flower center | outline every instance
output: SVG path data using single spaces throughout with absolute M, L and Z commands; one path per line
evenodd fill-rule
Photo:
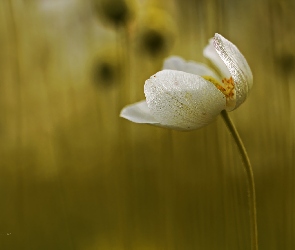
M 221 83 L 217 80 L 214 78 L 210 76 L 203 76 L 203 78 L 209 81 L 214 84 L 217 88 L 218 89 L 225 95 L 227 99 L 233 99 L 235 95 L 235 87 L 233 78 L 231 77 L 227 79 L 227 78 L 222 79 L 222 83 Z

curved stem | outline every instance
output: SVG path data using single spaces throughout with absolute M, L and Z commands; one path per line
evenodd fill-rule
M 250 161 L 243 143 L 233 123 L 225 110 L 224 109 L 221 113 L 222 117 L 228 128 L 230 132 L 231 133 L 241 155 L 245 171 L 246 171 L 248 188 L 248 199 L 249 205 L 250 221 L 252 250 L 258 250 L 258 239 L 257 224 L 256 205 L 256 201 L 255 186 L 253 173 Z

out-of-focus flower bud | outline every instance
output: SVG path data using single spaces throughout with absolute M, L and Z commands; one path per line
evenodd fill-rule
M 138 26 L 137 40 L 139 49 L 143 52 L 154 57 L 155 56 L 161 55 L 165 56 L 169 51 L 174 44 L 175 36 L 174 23 L 172 19 L 166 11 L 160 9 L 154 8 L 150 8 L 144 15 Z
M 118 49 L 115 48 L 115 46 L 109 46 L 96 56 L 93 62 L 93 64 L 91 68 L 92 79 L 93 83 L 99 87 L 109 87 L 119 83 L 119 77 L 121 70 L 121 66 L 122 64 L 119 56 L 117 55 L 119 54 Z
M 93 0 L 93 4 L 96 12 L 101 20 L 108 24 L 110 24 L 116 27 L 118 27 L 121 25 L 125 25 L 131 20 L 132 20 L 135 15 L 135 4 L 134 0 Z

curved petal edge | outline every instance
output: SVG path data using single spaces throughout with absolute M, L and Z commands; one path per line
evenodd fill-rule
M 250 90 L 253 84 L 253 76 L 250 68 L 245 58 L 236 46 L 221 35 L 216 33 L 213 39 L 213 44 L 216 51 L 228 69 L 234 82 L 236 94 L 236 106 L 231 110 L 235 109 L 243 103 L 247 97 Z
M 124 118 L 133 122 L 138 123 L 155 124 L 155 125 L 159 123 L 153 116 L 150 111 L 145 100 L 138 102 L 127 106 L 123 108 L 120 114 L 120 117 Z

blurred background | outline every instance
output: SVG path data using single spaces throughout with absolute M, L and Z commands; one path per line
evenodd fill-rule
M 254 76 L 254 86 L 247 101 L 238 109 L 230 113 L 243 139 L 253 165 L 256 184 L 259 240 L 260 249 L 295 249 L 295 158 L 295 28 L 294 24 L 295 2 L 291 0 L 193 0 L 13 0 L 1 0 L 0 6 L 0 250 L 45 250 L 50 249 L 101 250 L 187 250 L 196 249 L 211 250 L 250 249 L 249 219 L 245 173 L 236 147 L 221 118 L 201 129 L 190 132 L 181 132 L 132 123 L 119 117 L 120 110 L 126 105 L 144 99 L 143 86 L 146 79 L 161 69 L 164 58 L 170 55 L 178 55 L 188 59 L 207 63 L 201 52 L 216 31 L 236 44 L 248 61 Z

